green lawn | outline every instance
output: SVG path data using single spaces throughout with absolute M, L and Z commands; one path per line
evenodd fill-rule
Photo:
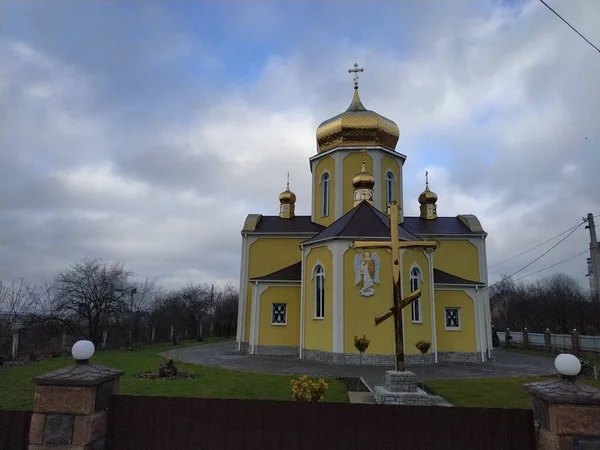
M 475 379 L 429 380 L 426 385 L 449 402 L 456 406 L 475 407 L 512 408 L 530 408 L 529 401 L 529 396 L 522 388 L 523 384 L 531 382 L 548 380 L 548 378 L 530 377 L 523 377 L 519 378 Z M 585 383 L 600 388 L 600 381 L 580 380 Z
M 290 380 L 294 377 L 235 371 L 180 363 L 176 366 L 183 371 L 196 373 L 198 377 L 194 379 L 168 380 L 152 380 L 134 377 L 141 372 L 156 371 L 161 360 L 159 353 L 169 349 L 167 344 L 146 347 L 134 352 L 115 350 L 97 352 L 91 360 L 95 364 L 125 370 L 126 374 L 121 378 L 120 393 L 136 395 L 258 399 L 291 400 L 291 391 Z M 0 370 L 0 409 L 26 410 L 32 408 L 34 385 L 31 380 L 35 377 L 73 363 L 73 359 L 65 357 L 51 359 L 31 365 Z M 324 400 L 334 402 L 349 402 L 345 385 L 340 381 L 328 380 L 329 388 Z M 181 346 L 195 345 L 193 341 Z

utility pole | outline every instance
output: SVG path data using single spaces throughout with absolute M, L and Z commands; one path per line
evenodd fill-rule
M 596 303 L 600 302 L 600 250 L 597 239 L 593 213 L 587 213 L 587 225 L 585 228 L 589 229 L 590 235 L 590 247 L 591 269 L 590 277 L 593 277 L 593 281 L 592 285 L 593 291 L 592 290 L 593 299 Z

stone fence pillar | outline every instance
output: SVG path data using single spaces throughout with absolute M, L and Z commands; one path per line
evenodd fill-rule
M 552 343 L 552 339 L 550 330 L 547 327 L 546 330 L 544 332 L 544 337 L 545 349 L 548 351 L 553 351 Z
M 552 380 L 526 384 L 522 387 L 531 395 L 534 418 L 539 427 L 537 438 L 537 450 L 595 449 L 600 448 L 600 390 L 578 382 L 572 377 L 564 377 L 559 380 Z
M 529 346 L 528 330 L 525 326 L 522 333 L 523 337 L 523 344 L 522 344 L 524 349 L 527 349 Z
M 574 328 L 571 334 L 571 345 L 573 354 L 578 355 L 579 355 L 580 351 L 580 333 L 575 329 Z
M 29 440 L 29 450 L 104 450 L 107 427 L 107 409 L 111 395 L 118 393 L 119 379 L 124 371 L 89 364 L 87 360 L 80 360 L 74 365 L 34 378 L 36 384 L 33 413 L 31 420 Z

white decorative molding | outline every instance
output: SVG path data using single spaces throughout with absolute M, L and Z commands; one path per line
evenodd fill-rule
M 320 217 L 329 217 L 331 214 L 331 198 L 332 176 L 328 169 L 323 169 L 319 175 L 319 196 L 321 200 L 321 210 L 319 211 Z M 322 185 L 323 181 L 323 177 L 326 173 L 328 176 L 328 185 L 327 190 L 328 188 L 327 203 L 327 214 L 323 214 L 324 210 L 325 202 L 323 202 L 323 189 Z
M 404 221 L 404 214 L 403 183 L 403 171 L 404 159 L 400 159 L 398 177 L 398 186 L 397 190 L 398 198 L 398 203 L 400 207 L 400 214 L 401 212 L 400 222 L 403 223 Z
M 385 208 L 382 208 L 382 187 L 381 168 L 383 153 L 379 151 L 374 151 L 371 155 L 373 166 L 373 175 L 376 181 L 374 186 L 374 190 L 373 194 L 374 196 L 375 202 L 374 206 L 381 211 L 385 213 L 387 212 L 387 204 Z
M 412 271 L 415 267 L 419 272 L 421 284 L 422 286 L 423 282 L 423 272 L 418 263 L 415 260 L 410 267 L 408 272 L 409 278 L 409 283 L 411 283 L 412 277 Z M 419 308 L 419 315 L 420 321 L 412 321 L 412 304 L 411 307 L 411 322 L 414 323 L 420 323 L 420 324 L 424 323 L 423 318 L 423 312 L 421 298 L 419 298 L 417 303 Z M 412 292 L 412 285 L 410 288 L 410 292 Z
M 255 354 L 255 348 L 258 344 L 259 335 L 260 317 L 260 300 L 262 293 L 268 289 L 269 285 L 259 283 L 255 281 L 253 291 L 252 314 L 251 336 L 250 349 L 251 349 L 250 354 Z
M 429 252 L 425 250 L 422 250 L 426 257 L 428 261 L 429 280 L 430 300 L 431 329 L 432 331 L 432 342 L 434 358 L 434 363 L 438 362 L 437 340 L 436 319 L 436 309 L 435 302 L 434 283 L 433 260 L 433 252 Z
M 316 161 L 310 161 L 312 182 L 311 185 L 311 221 L 314 222 L 315 220 L 316 201 L 316 197 L 315 193 L 317 176 L 316 171 Z
M 306 314 L 305 308 L 306 302 L 305 303 L 306 287 L 306 275 L 305 271 L 306 267 L 306 252 L 305 248 L 301 248 L 301 294 L 300 317 L 300 322 L 299 357 L 302 358 L 303 356 L 304 340 L 305 314 Z
M 323 278 L 326 279 L 327 275 L 325 268 L 322 262 L 318 259 L 317 259 L 311 270 L 311 281 L 314 280 L 315 273 L 317 266 L 321 266 L 323 269 Z
M 344 297 L 344 254 L 348 249 L 347 242 L 341 241 L 335 241 L 328 244 L 327 247 L 333 255 L 333 280 L 332 293 L 333 315 L 332 319 L 333 325 L 333 353 L 344 353 L 344 312 L 343 314 L 344 305 L 343 301 Z
M 481 353 L 482 362 L 486 361 L 485 360 L 483 348 L 483 343 L 481 338 L 480 309 L 480 305 L 478 301 L 478 294 L 476 288 L 469 288 L 464 290 L 465 294 L 470 297 L 473 301 L 474 313 L 473 313 L 475 329 L 476 347 L 476 351 Z M 462 316 L 461 318 L 461 329 L 462 327 Z
M 333 157 L 335 164 L 335 189 L 334 220 L 338 220 L 343 214 L 343 158 L 341 152 L 336 152 Z
M 258 240 L 258 237 L 252 236 L 244 235 L 243 240 L 242 255 L 241 274 L 239 298 L 240 304 L 238 308 L 238 313 L 241 308 L 241 329 L 238 329 L 238 334 L 241 338 L 238 342 L 238 349 L 241 350 L 241 343 L 245 338 L 245 332 L 247 328 L 246 318 L 247 308 L 247 296 L 248 276 L 249 254 L 251 245 Z M 238 317 L 238 322 L 239 324 L 240 317 Z

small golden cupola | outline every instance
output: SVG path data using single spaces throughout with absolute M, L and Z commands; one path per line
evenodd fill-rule
M 285 190 L 279 195 L 280 207 L 280 211 L 279 215 L 281 218 L 285 218 L 289 219 L 295 217 L 295 209 L 296 195 L 290 190 L 289 183 L 289 174 L 288 172 L 287 181 L 287 185 Z
M 426 186 L 424 191 L 419 195 L 418 200 L 420 204 L 420 218 L 430 220 L 437 219 L 437 207 L 436 203 L 438 199 L 438 197 L 435 193 L 430 190 L 428 180 L 428 173 L 426 170 Z
M 363 72 L 363 68 L 358 68 L 358 64 L 354 64 L 354 68 L 348 70 L 354 77 L 354 94 L 350 105 L 346 111 L 323 122 L 319 125 L 316 132 L 318 153 L 322 153 L 337 147 L 381 146 L 386 149 L 394 151 L 399 138 L 399 128 L 395 122 L 373 111 L 366 109 L 360 98 L 358 90 L 358 73 Z
M 354 189 L 354 206 L 356 206 L 361 202 L 365 200 L 372 204 L 374 203 L 374 191 L 373 191 L 375 183 L 376 182 L 374 176 L 367 172 L 365 166 L 365 162 L 363 159 L 361 172 L 354 177 L 352 182 Z

